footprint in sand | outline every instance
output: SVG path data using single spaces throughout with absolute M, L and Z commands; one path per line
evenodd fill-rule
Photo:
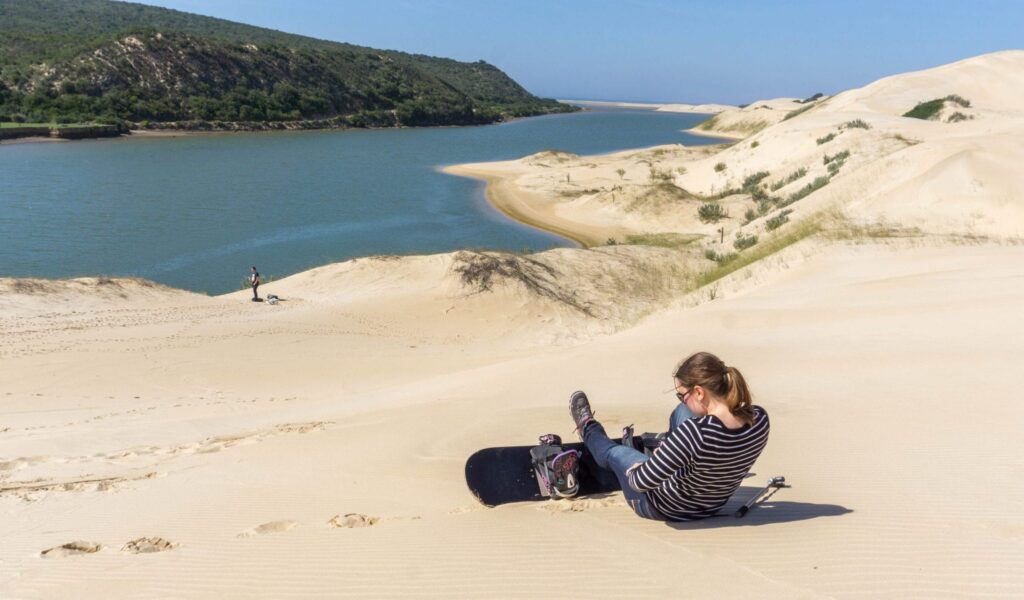
M 20 459 L 7 460 L 5 461 L 0 461 L 0 471 L 14 471 L 23 469 L 28 466 L 28 462 L 26 460 L 18 458 Z
M 243 532 L 237 535 L 244 538 L 273 533 L 278 533 L 288 531 L 297 527 L 298 523 L 294 521 L 286 520 L 274 521 L 265 523 Z
M 127 552 L 135 554 L 160 552 L 173 549 L 179 546 L 179 544 L 164 539 L 159 537 L 142 537 L 128 542 L 120 549 L 124 552 Z
M 42 551 L 40 556 L 47 557 L 62 557 L 93 553 L 97 552 L 102 548 L 102 544 L 83 541 L 74 541 Z
M 377 517 L 371 517 L 357 513 L 349 513 L 344 515 L 337 515 L 333 517 L 328 521 L 328 525 L 335 528 L 357 528 L 368 527 L 376 524 L 381 520 Z

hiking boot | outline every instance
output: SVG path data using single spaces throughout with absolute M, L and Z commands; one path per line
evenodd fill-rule
M 585 426 L 594 421 L 594 416 L 587 397 L 583 391 L 577 391 L 572 394 L 570 401 L 570 413 L 576 426 L 576 430 L 582 440 Z

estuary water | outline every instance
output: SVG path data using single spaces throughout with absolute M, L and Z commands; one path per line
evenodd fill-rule
M 214 294 L 237 290 L 253 264 L 265 278 L 277 279 L 316 266 L 374 254 L 425 254 L 468 248 L 540 250 L 574 243 L 515 222 L 494 210 L 484 199 L 482 183 L 439 173 L 439 165 L 512 159 L 551 148 L 589 155 L 669 143 L 700 145 L 717 141 L 681 133 L 708 116 L 621 109 L 599 109 L 581 113 L 545 116 L 481 127 L 234 134 L 0 145 L 0 276 L 58 278 L 88 275 L 138 276 L 176 287 Z

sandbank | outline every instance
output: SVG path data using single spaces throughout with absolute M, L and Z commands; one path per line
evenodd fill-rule
M 738 109 L 738 107 L 731 105 L 712 103 L 695 104 L 677 103 L 652 103 L 582 100 L 566 100 L 560 99 L 559 102 L 576 105 L 585 106 L 648 109 L 664 112 L 674 112 L 700 114 L 711 114 Z
M 585 226 L 557 216 L 554 212 L 551 204 L 532 196 L 527 192 L 518 188 L 509 181 L 507 174 L 497 169 L 488 169 L 485 164 L 445 166 L 442 170 L 449 174 L 473 178 L 486 182 L 485 195 L 490 204 L 509 217 L 523 223 L 566 238 L 586 247 L 602 244 L 610 237 L 614 237 L 622 231 L 617 228 Z
M 657 109 L 665 105 L 658 103 L 624 102 L 612 101 L 584 100 L 571 100 L 559 99 L 558 101 L 563 103 L 575 105 L 613 107 L 622 108 Z
M 697 104 L 677 104 L 667 104 L 660 106 L 657 110 L 663 112 L 673 112 L 703 114 L 715 114 L 727 111 L 736 110 L 738 107 L 731 105 L 713 103 Z

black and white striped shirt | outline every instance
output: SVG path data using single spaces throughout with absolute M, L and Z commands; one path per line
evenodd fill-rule
M 723 506 L 739 486 L 767 443 L 769 431 L 769 419 L 763 408 L 755 406 L 754 424 L 737 429 L 728 429 L 721 420 L 712 415 L 686 420 L 669 434 L 661 445 L 646 462 L 630 473 L 629 482 L 636 491 L 645 492 L 653 505 L 670 520 L 689 520 L 708 517 Z

